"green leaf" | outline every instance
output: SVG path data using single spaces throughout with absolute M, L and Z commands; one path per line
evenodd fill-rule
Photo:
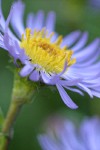
M 0 132 L 2 127 L 2 126 L 4 122 L 4 118 L 3 113 L 0 107 Z

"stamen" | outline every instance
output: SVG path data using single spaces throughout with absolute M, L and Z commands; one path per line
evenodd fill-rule
M 36 64 L 40 66 L 41 68 L 49 73 L 59 73 L 63 70 L 65 62 L 67 62 L 67 65 L 68 67 L 72 65 L 76 62 L 76 59 L 71 59 L 73 52 L 72 50 L 69 50 L 65 47 L 61 49 L 60 47 L 62 40 L 62 36 L 59 36 L 57 40 L 53 43 L 51 43 L 51 38 L 52 38 L 54 34 L 53 31 L 48 37 L 47 34 L 48 33 L 44 27 L 42 30 L 38 31 L 35 30 L 33 34 L 32 34 L 30 29 L 28 28 L 27 27 L 25 34 L 22 35 L 22 40 L 20 44 L 21 48 L 23 48 L 24 49 L 26 54 L 29 58 L 33 64 Z

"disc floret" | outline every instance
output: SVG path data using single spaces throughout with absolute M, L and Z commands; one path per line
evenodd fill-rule
M 60 46 L 62 41 L 62 37 L 60 35 L 55 42 L 51 42 L 51 40 L 54 34 L 52 31 L 52 33 L 48 35 L 48 33 L 44 27 L 42 30 L 38 31 L 35 30 L 32 35 L 30 28 L 27 28 L 25 32 L 26 33 L 22 35 L 22 39 L 20 44 L 21 48 L 23 48 L 26 54 L 29 58 L 30 60 L 33 64 L 37 64 L 42 69 L 49 73 L 58 73 L 62 71 L 64 67 L 65 62 L 67 62 L 67 66 L 69 67 L 70 66 L 76 62 L 76 59 L 71 59 L 73 52 L 72 50 L 69 50 L 65 47 L 61 48 Z

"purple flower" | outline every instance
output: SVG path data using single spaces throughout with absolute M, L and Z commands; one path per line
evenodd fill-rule
M 76 127 L 74 123 L 68 120 L 56 120 L 56 118 L 52 121 L 55 121 L 51 123 L 52 125 L 50 126 L 50 122 L 49 121 L 49 126 L 46 134 L 39 135 L 38 138 L 40 144 L 43 150 L 99 150 L 100 148 L 100 119 L 99 119 L 95 117 L 94 118 L 88 119 L 88 118 L 83 120 L 80 126 L 81 127 Z
M 99 10 L 100 8 L 100 0 L 89 0 L 88 2 L 90 7 L 91 7 L 96 10 Z
M 20 1 L 15 2 L 12 7 L 8 16 L 7 20 L 5 21 L 1 8 L 0 9 L 0 47 L 6 50 L 14 60 L 15 66 L 17 63 L 16 59 L 20 61 L 23 66 L 20 71 L 20 76 L 27 77 L 31 80 L 35 82 L 41 82 L 48 85 L 56 86 L 63 101 L 67 106 L 73 109 L 77 108 L 77 106 L 71 99 L 65 90 L 70 90 L 79 94 L 84 95 L 84 91 L 88 93 L 92 99 L 93 96 L 100 97 L 100 68 L 99 70 L 100 63 L 98 60 L 100 52 L 99 48 L 100 46 L 100 40 L 96 39 L 88 45 L 86 45 L 88 38 L 88 32 L 81 33 L 80 31 L 75 31 L 66 36 L 62 40 L 62 36 L 58 36 L 58 34 L 54 32 L 55 22 L 55 12 L 49 12 L 46 19 L 44 19 L 44 12 L 40 11 L 35 15 L 32 13 L 28 14 L 26 21 L 26 28 L 23 22 L 24 8 L 24 4 Z M 11 25 L 15 33 L 14 35 L 10 28 L 9 24 Z

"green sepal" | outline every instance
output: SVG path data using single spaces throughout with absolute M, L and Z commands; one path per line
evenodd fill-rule
M 15 101 L 20 104 L 26 103 L 31 101 L 34 97 L 34 93 L 39 90 L 40 87 L 39 83 L 35 83 L 32 81 L 27 78 L 29 77 L 21 77 L 19 74 L 19 69 L 16 69 L 14 75 L 14 83 L 12 95 L 12 100 Z

